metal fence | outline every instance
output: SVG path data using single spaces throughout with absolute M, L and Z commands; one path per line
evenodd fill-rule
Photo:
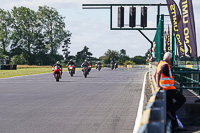
M 198 95 L 200 95 L 200 86 L 199 88 L 200 82 L 200 71 L 196 69 L 191 68 L 179 67 L 174 67 L 173 66 L 172 71 L 175 81 L 177 81 L 179 84 L 181 86 L 176 88 L 181 90 L 180 91 L 181 93 L 183 89 L 190 89 Z

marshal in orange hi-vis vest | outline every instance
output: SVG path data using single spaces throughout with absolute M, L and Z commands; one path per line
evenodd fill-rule
M 159 65 L 158 65 L 156 73 L 163 65 L 167 64 L 168 66 L 169 72 L 169 76 L 165 76 L 162 72 L 161 75 L 159 83 L 160 85 L 163 89 L 164 90 L 169 90 L 176 89 L 174 85 L 174 80 L 172 75 L 170 66 L 169 65 L 166 61 L 160 61 Z

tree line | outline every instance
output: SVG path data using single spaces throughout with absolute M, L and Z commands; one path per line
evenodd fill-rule
M 4 9 L 0 9 L 0 58 L 4 58 L 6 56 L 10 56 L 12 64 L 26 64 L 33 65 L 31 64 L 44 65 L 49 65 L 55 63 L 55 61 L 63 59 L 62 55 L 59 55 L 57 51 L 60 46 L 69 35 L 65 29 L 64 17 L 60 15 L 56 9 L 51 7 L 45 6 L 39 6 L 37 11 L 32 10 L 26 7 L 14 7 L 9 11 L 5 11 Z
M 104 55 L 100 57 L 101 61 L 105 64 L 110 64 L 111 61 L 117 62 L 120 65 L 126 65 L 124 66 L 129 65 L 142 64 L 146 64 L 146 57 L 144 56 L 136 56 L 132 58 L 131 58 L 126 54 L 126 50 L 122 49 L 120 51 L 112 50 L 108 49 L 104 54 Z
M 136 56 L 132 58 L 130 57 L 126 54 L 126 50 L 122 49 L 120 51 L 112 50 L 108 49 L 104 54 L 104 55 L 98 58 L 94 57 L 91 56 L 93 55 L 90 51 L 89 53 L 89 48 L 87 46 L 83 46 L 85 47 L 80 51 L 79 50 L 75 56 L 69 56 L 69 59 L 73 59 L 78 67 L 79 66 L 84 62 L 85 58 L 86 59 L 92 63 L 94 65 L 95 62 L 100 61 L 105 65 L 109 65 L 111 62 L 112 61 L 116 62 L 120 65 L 129 65 L 142 64 L 146 64 L 146 57 L 144 56 Z
M 46 65 L 50 65 L 54 64 L 58 60 L 64 60 L 63 56 L 58 54 L 58 50 L 62 44 L 67 38 L 71 36 L 71 33 L 65 29 L 65 23 L 64 21 L 65 17 L 61 16 L 56 9 L 51 7 L 45 6 L 39 6 L 37 11 L 32 10 L 26 7 L 14 7 L 9 11 L 5 11 L 4 9 L 0 9 L 0 59 L 5 59 L 6 55 L 10 57 L 10 62 L 11 64 Z M 93 62 L 101 60 L 102 64 L 110 64 L 111 61 L 114 61 L 121 65 L 134 64 L 145 64 L 145 60 L 143 56 L 138 56 L 131 58 L 126 54 L 126 50 L 123 49 L 119 51 L 112 50 L 108 49 L 99 59 L 91 56 L 94 55 L 90 52 L 88 47 L 84 46 L 83 50 L 77 52 L 77 53 L 74 57 L 73 55 L 69 56 L 68 60 L 71 59 L 75 60 L 76 64 L 79 65 L 86 59 L 93 61 Z

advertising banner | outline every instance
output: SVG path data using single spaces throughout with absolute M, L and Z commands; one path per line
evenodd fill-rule
M 181 9 L 182 15 L 183 28 L 184 38 L 186 45 L 188 49 L 188 50 L 187 54 L 191 56 L 192 57 L 196 58 L 197 56 L 197 49 L 196 36 L 195 25 L 193 9 L 192 0 L 180 0 L 180 3 L 179 4 Z
M 168 5 L 168 8 L 169 12 L 172 25 L 173 30 L 175 35 L 176 41 L 176 45 L 178 49 L 178 52 L 179 56 L 183 56 L 185 55 L 184 40 L 183 28 L 182 23 L 181 15 L 179 11 L 178 7 L 174 1 L 172 0 L 166 0 Z

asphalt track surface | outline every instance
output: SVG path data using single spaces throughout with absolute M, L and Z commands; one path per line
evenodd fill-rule
M 46 74 L 0 79 L 0 133 L 133 133 L 134 126 L 143 84 L 144 75 L 147 70 L 139 68 L 141 69 L 116 69 L 118 70 L 102 69 L 100 72 L 93 69 L 88 77 L 89 78 L 84 78 L 81 71 L 77 71 L 73 78 L 69 76 L 68 72 L 64 72 L 63 76 L 60 82 L 56 82 L 51 74 Z

